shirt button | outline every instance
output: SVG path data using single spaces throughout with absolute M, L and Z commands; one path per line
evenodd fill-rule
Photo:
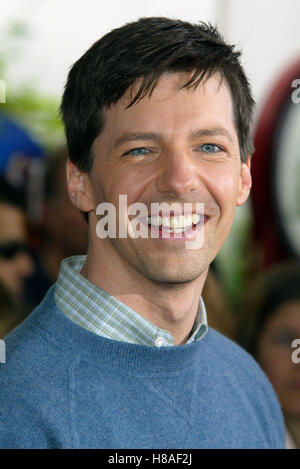
M 163 337 L 158 337 L 155 341 L 155 346 L 157 347 L 161 347 L 164 343 L 165 341 Z

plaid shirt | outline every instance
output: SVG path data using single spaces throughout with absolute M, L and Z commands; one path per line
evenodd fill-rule
M 66 315 L 70 319 L 80 326 L 94 333 L 109 339 L 143 345 L 158 346 L 174 346 L 174 338 L 167 330 L 161 329 L 141 316 L 133 310 L 85 278 L 80 273 L 87 256 L 72 256 L 62 261 L 59 275 L 55 287 L 55 300 L 57 305 Z M 193 328 L 187 344 L 200 339 L 207 333 L 207 325 L 206 312 L 203 300 L 200 298 L 199 307 Z

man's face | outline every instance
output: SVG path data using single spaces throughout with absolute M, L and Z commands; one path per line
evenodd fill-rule
M 23 211 L 5 203 L 0 202 L 0 280 L 11 293 L 18 296 L 22 295 L 23 291 L 25 278 L 29 276 L 33 270 L 33 264 L 30 255 L 25 251 L 20 250 L 15 252 L 15 254 L 10 253 L 9 257 L 7 257 L 3 254 L 1 254 L 1 249 L 5 248 L 4 251 L 11 250 L 11 246 L 21 244 L 26 244 L 27 238 L 25 219 Z
M 236 205 L 242 205 L 248 196 L 251 180 L 248 164 L 241 164 L 237 132 L 234 124 L 232 102 L 228 86 L 224 80 L 220 88 L 219 77 L 215 76 L 196 88 L 180 89 L 190 76 L 186 72 L 163 76 L 152 94 L 126 109 L 132 95 L 128 91 L 120 101 L 110 107 L 105 114 L 105 127 L 94 143 L 95 159 L 89 177 L 93 202 L 95 207 L 102 202 L 109 202 L 115 205 L 118 220 L 119 195 L 127 195 L 127 206 L 139 201 L 147 206 L 150 215 L 151 203 L 179 203 L 182 208 L 184 203 L 191 203 L 194 209 L 197 202 L 204 203 L 205 222 L 204 227 L 204 243 L 200 249 L 187 249 L 184 235 L 181 239 L 141 238 L 109 239 L 101 240 L 92 232 L 93 251 L 108 243 L 113 255 L 129 269 L 135 269 L 151 280 L 163 283 L 176 283 L 194 280 L 205 272 L 225 241 L 232 225 Z

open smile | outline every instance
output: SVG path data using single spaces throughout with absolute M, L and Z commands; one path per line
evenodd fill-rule
M 160 216 L 148 217 L 148 225 L 149 237 L 163 239 L 168 240 L 172 239 L 179 240 L 190 240 L 194 237 L 196 233 L 200 231 L 206 222 L 208 218 L 207 216 L 194 213 L 192 214 L 169 217 Z

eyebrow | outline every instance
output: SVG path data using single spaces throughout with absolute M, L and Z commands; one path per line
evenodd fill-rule
M 205 136 L 211 137 L 209 136 L 217 136 L 219 135 L 227 137 L 233 144 L 233 140 L 232 136 L 229 131 L 222 127 L 215 127 L 213 128 L 201 129 L 193 131 L 190 136 L 192 137 L 190 138 L 197 138 Z
M 116 148 L 120 146 L 125 143 L 135 141 L 158 141 L 162 140 L 161 134 L 153 132 L 149 132 L 147 133 L 126 133 L 120 136 L 114 143 L 113 148 Z M 215 127 L 213 128 L 208 128 L 195 130 L 190 133 L 190 138 L 193 139 L 205 136 L 209 136 L 208 137 L 221 135 L 227 137 L 233 143 L 233 139 L 230 133 L 225 128 L 221 127 Z
M 156 141 L 161 140 L 161 138 L 159 134 L 152 132 L 148 132 L 150 133 L 126 133 L 124 134 L 116 140 L 112 148 L 116 148 L 120 146 L 124 143 L 132 141 L 143 141 L 148 140 Z

